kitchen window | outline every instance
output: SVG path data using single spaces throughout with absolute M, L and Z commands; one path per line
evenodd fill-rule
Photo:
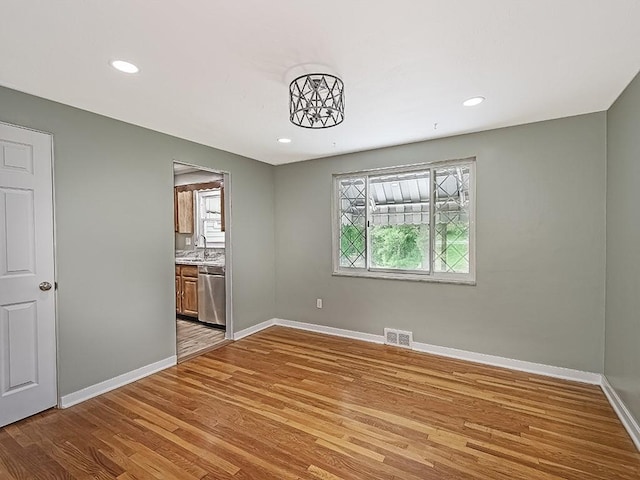
M 222 213 L 221 190 L 218 188 L 209 190 L 195 190 L 195 198 L 197 217 L 196 228 L 197 242 L 200 246 L 200 239 L 203 234 L 206 239 L 206 247 L 223 247 L 225 240 L 225 233 L 222 229 Z
M 475 284 L 475 158 L 465 159 L 334 175 L 333 274 L 340 275 Z

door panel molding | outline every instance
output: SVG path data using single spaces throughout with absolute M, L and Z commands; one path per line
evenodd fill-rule
M 0 344 L 6 353 L 6 360 L 5 367 L 1 373 L 2 377 L 0 384 L 0 397 L 13 394 L 38 385 L 38 330 L 36 308 L 36 302 L 25 303 L 3 306 L 0 310 Z M 12 347 L 17 344 L 18 348 Z

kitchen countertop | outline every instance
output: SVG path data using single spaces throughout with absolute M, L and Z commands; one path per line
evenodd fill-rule
M 224 266 L 225 264 L 224 257 L 220 258 L 213 258 L 205 260 L 192 258 L 176 258 L 174 262 L 178 265 L 193 265 L 198 266 L 202 265 L 213 266 Z
M 175 263 L 178 265 L 211 266 L 225 266 L 225 251 L 220 249 L 207 249 L 207 254 L 206 261 L 203 257 L 203 252 L 200 250 L 176 250 Z

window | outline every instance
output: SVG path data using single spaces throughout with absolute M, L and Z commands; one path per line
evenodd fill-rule
M 195 197 L 197 217 L 196 231 L 198 246 L 200 242 L 201 235 L 204 235 L 206 239 L 206 247 L 215 247 L 224 246 L 225 238 L 225 233 L 221 230 L 222 226 L 221 195 L 221 190 L 219 188 L 207 190 L 195 190 Z
M 334 175 L 334 274 L 344 275 L 464 283 L 475 283 L 474 222 L 474 183 L 475 158 L 466 159 L 405 167 L 399 167 L 346 174 Z

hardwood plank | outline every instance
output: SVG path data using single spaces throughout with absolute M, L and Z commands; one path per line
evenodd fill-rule
M 376 480 L 558 480 L 637 480 L 640 476 L 640 456 L 598 387 L 350 340 L 274 327 L 63 411 L 49 411 L 0 430 L 0 479 L 69 478 L 93 478 L 131 480 L 150 478 L 216 480 L 345 480 L 349 479 Z

